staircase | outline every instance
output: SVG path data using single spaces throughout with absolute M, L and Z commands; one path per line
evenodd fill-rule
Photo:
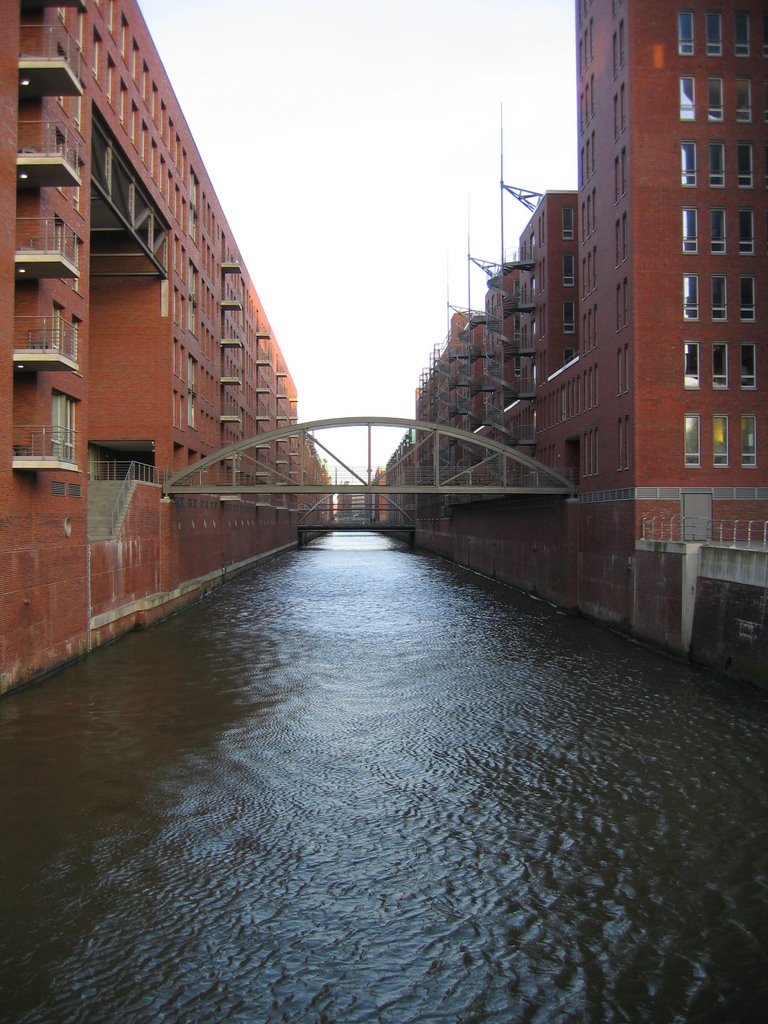
M 88 535 L 90 539 L 106 539 L 119 535 L 123 520 L 130 505 L 133 494 L 137 485 L 135 481 L 128 484 L 128 491 L 124 493 L 118 520 L 115 524 L 115 531 L 113 535 L 112 522 L 113 512 L 121 491 L 125 485 L 125 480 L 90 480 L 88 492 Z

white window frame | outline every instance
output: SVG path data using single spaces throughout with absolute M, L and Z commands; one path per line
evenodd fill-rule
M 682 249 L 683 253 L 689 254 L 698 252 L 698 210 L 693 207 L 684 207 L 682 211 Z
M 754 343 L 741 343 L 740 348 L 740 387 L 745 390 L 756 390 L 756 347 Z M 745 356 L 748 358 L 745 363 Z
M 706 32 L 706 52 L 707 56 L 722 56 L 722 15 L 718 12 L 708 12 L 705 16 Z
M 756 466 L 756 455 L 757 451 L 756 436 L 756 416 L 753 414 L 742 414 L 741 419 L 741 466 L 744 468 L 751 468 Z
M 710 187 L 720 188 L 725 186 L 725 151 L 724 142 L 709 142 L 708 156 L 709 158 L 708 170 Z M 713 163 L 713 156 L 717 156 L 717 162 Z
M 689 468 L 698 468 L 701 464 L 700 417 L 698 414 L 685 414 L 684 419 L 684 458 L 685 466 Z
M 678 55 L 694 55 L 694 30 L 693 13 L 690 11 L 680 11 L 678 14 Z
M 681 184 L 686 187 L 693 187 L 697 185 L 697 176 L 696 143 L 692 141 L 683 141 L 681 144 Z
M 707 120 L 710 122 L 722 122 L 724 115 L 723 90 L 723 77 L 715 76 L 708 77 L 707 100 Z
M 695 107 L 695 81 L 693 77 L 689 76 L 680 76 L 680 121 L 694 121 L 696 116 Z
M 710 209 L 710 252 L 713 254 L 725 254 L 727 242 L 726 239 L 726 213 L 725 208 L 719 207 L 714 207 Z
M 721 322 L 727 320 L 727 279 L 726 275 L 721 275 L 712 275 L 711 282 L 711 317 L 713 321 Z M 721 288 L 722 294 L 718 294 Z
M 728 415 L 719 413 L 712 416 L 712 444 L 713 466 L 718 467 L 727 467 L 729 458 L 728 445 Z
M 698 342 L 685 341 L 684 346 L 684 388 L 691 390 L 700 389 L 700 346 Z
M 714 342 L 712 346 L 712 386 L 714 390 L 724 390 L 728 388 L 728 344 L 724 342 Z M 721 357 L 721 366 L 718 366 L 719 357 Z
M 683 274 L 683 319 L 690 321 L 699 320 L 699 284 L 698 275 L 694 274 Z

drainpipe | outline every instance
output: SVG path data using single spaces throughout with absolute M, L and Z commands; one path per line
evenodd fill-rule
M 91 553 L 90 540 L 86 532 L 86 642 L 87 640 L 86 648 L 88 653 L 92 652 L 91 631 L 92 601 L 91 586 Z

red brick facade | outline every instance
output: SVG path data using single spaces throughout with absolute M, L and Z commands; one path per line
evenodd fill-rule
M 0 463 L 0 547 L 5 568 L 0 577 L 0 691 L 39 674 L 134 625 L 152 619 L 259 556 L 296 541 L 288 512 L 244 501 L 232 502 L 163 502 L 159 486 L 139 485 L 119 538 L 101 539 L 94 527 L 93 498 L 100 483 L 121 473 L 129 462 L 141 464 L 142 479 L 159 480 L 231 442 L 296 420 L 296 390 L 135 0 L 54 4 L 2 0 L 3 30 L 0 42 L 0 348 L 8 369 L 0 386 L 0 425 L 6 452 Z
M 553 600 L 634 630 L 667 646 L 679 646 L 681 569 L 672 558 L 660 572 L 670 589 L 659 595 L 648 555 L 636 549 L 638 540 L 729 539 L 768 519 L 768 350 L 764 339 L 768 314 L 768 99 L 768 8 L 752 0 L 713 6 L 696 1 L 672 7 L 660 0 L 576 0 L 579 194 L 554 192 L 541 197 L 514 253 L 490 269 L 484 309 L 466 313 L 423 373 L 417 399 L 417 417 L 444 419 L 442 396 L 458 395 L 447 411 L 461 411 L 461 396 L 473 390 L 454 351 L 464 341 L 464 360 L 503 358 L 508 373 L 469 407 L 463 425 L 515 445 L 577 482 L 575 581 L 547 593 Z M 455 517 L 450 540 L 435 533 L 435 545 L 482 572 L 501 560 L 464 551 Z M 504 507 L 519 534 L 533 539 L 539 526 L 521 501 Z M 526 560 L 498 577 L 528 588 L 535 575 Z M 503 410 L 503 417 L 483 417 L 482 410 Z M 525 386 L 535 364 L 534 387 Z

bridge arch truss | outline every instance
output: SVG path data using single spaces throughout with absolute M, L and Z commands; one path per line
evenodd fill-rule
M 348 417 L 293 424 L 232 443 L 170 477 L 163 486 L 166 496 L 205 494 L 227 496 L 264 495 L 456 495 L 496 497 L 527 494 L 573 495 L 575 486 L 568 478 L 525 454 L 498 441 L 437 423 L 394 417 Z M 403 432 L 385 466 L 376 463 L 373 455 L 375 431 Z M 340 446 L 346 451 L 346 436 L 354 436 L 364 452 L 362 460 L 336 454 Z

